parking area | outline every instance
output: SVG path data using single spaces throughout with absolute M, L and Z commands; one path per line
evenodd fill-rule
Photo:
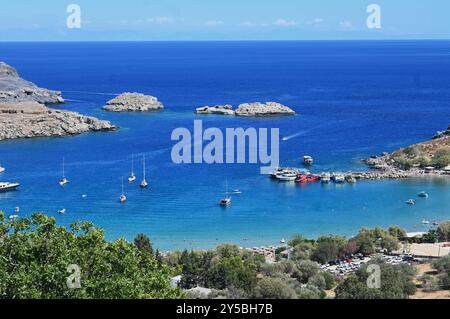
M 362 254 L 358 254 L 353 256 L 332 261 L 330 263 L 324 264 L 320 266 L 321 270 L 328 272 L 337 276 L 341 276 L 345 277 L 355 272 L 360 269 L 362 265 L 366 264 L 375 258 L 383 258 L 386 263 L 391 265 L 410 264 L 416 259 L 411 255 L 404 255 L 394 256 L 383 254 L 377 254 L 370 256 L 363 256 Z

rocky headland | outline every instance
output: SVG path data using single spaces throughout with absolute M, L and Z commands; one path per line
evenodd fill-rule
M 156 97 L 152 96 L 148 96 L 143 94 L 137 93 L 124 93 L 107 102 L 103 109 L 103 110 L 111 112 L 145 112 L 158 111 L 163 110 L 164 106 Z
M 52 104 L 63 103 L 64 101 L 61 95 L 61 92 L 40 88 L 33 83 L 25 80 L 21 78 L 16 70 L 12 67 L 3 62 L 0 62 L 0 102 L 6 103 L 27 102 L 32 101 L 44 104 Z
M 403 178 L 436 175 L 450 175 L 450 134 L 446 131 L 438 132 L 438 135 L 434 136 L 432 140 L 416 144 L 396 151 L 392 153 L 385 153 L 379 156 L 373 156 L 362 161 L 373 169 L 380 178 Z
M 91 131 L 109 131 L 114 130 L 117 128 L 108 121 L 100 120 L 96 118 L 82 115 L 78 113 L 53 109 L 36 102 L 19 102 L 17 103 L 0 103 L 0 140 L 39 137 L 59 137 L 79 134 Z
M 34 84 L 21 78 L 16 70 L 12 67 L 3 62 L 0 62 L 0 140 L 39 137 L 58 137 L 79 134 L 91 131 L 108 131 L 115 130 L 116 126 L 107 121 L 100 120 L 96 118 L 82 115 L 78 113 L 50 108 L 45 104 L 56 104 L 65 102 L 60 92 L 41 88 Z
M 250 117 L 280 116 L 285 115 L 296 115 L 295 111 L 288 107 L 279 103 L 273 102 L 260 103 L 259 101 L 254 103 L 246 103 L 239 105 L 237 109 L 233 111 L 233 107 L 229 105 L 206 106 L 196 109 L 196 114 L 211 114 L 228 115 Z

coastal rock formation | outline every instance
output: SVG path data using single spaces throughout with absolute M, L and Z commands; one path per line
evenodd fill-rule
M 17 103 L 0 103 L 0 140 L 23 138 L 42 137 L 58 137 L 78 134 L 90 131 L 111 131 L 117 128 L 109 122 L 100 120 L 93 117 L 84 116 L 79 113 L 52 109 L 36 102 L 19 102 Z
M 255 103 L 247 103 L 239 105 L 239 106 L 235 113 L 238 116 L 252 116 L 256 117 L 263 116 L 288 115 L 296 115 L 295 111 L 290 108 L 279 103 L 274 102 L 270 102 L 264 103 L 257 102 Z
M 376 170 L 378 175 L 393 178 L 413 177 L 435 175 L 449 175 L 450 157 L 450 134 L 446 131 L 442 131 L 439 137 L 434 136 L 432 140 L 419 143 L 396 151 L 390 154 L 385 152 L 380 156 L 372 156 L 371 158 L 363 160 L 364 163 L 374 170 Z
M 447 129 L 447 130 L 442 131 L 438 131 L 434 137 L 433 138 L 433 139 L 437 139 L 442 138 L 448 136 L 450 136 L 450 124 Z
M 227 104 L 227 105 L 206 106 L 199 108 L 197 108 L 195 113 L 198 114 L 210 114 L 229 115 L 235 115 L 235 111 L 232 109 L 232 105 Z
M 40 88 L 33 83 L 22 79 L 14 68 L 3 62 L 0 62 L 0 103 L 11 103 L 28 101 L 32 101 L 44 104 L 51 104 L 62 103 L 65 101 L 61 96 L 61 92 Z
M 158 101 L 156 97 L 151 96 L 147 96 L 143 94 L 137 93 L 124 93 L 119 96 L 107 102 L 107 103 L 103 108 L 103 110 L 113 112 L 146 112 L 162 110 L 164 107 L 162 103 Z

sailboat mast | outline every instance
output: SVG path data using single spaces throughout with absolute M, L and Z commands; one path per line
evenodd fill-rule
M 134 154 L 132 154 L 132 176 L 134 176 Z
M 144 153 L 143 160 L 143 175 L 145 181 L 146 179 L 146 170 L 145 155 Z
M 65 178 L 65 159 L 63 156 L 62 174 L 62 177 Z
M 124 187 L 123 176 L 122 179 L 122 195 L 124 195 Z

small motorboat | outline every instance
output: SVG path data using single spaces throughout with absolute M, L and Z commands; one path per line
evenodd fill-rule
M 429 225 L 430 223 L 430 221 L 426 220 L 425 218 L 423 221 L 422 219 L 422 224 L 425 225 Z
M 82 198 L 87 198 L 87 196 L 88 195 L 84 194 L 83 193 Z
M 411 205 L 415 205 L 416 203 L 417 202 L 413 199 L 408 199 L 410 200 L 406 201 L 406 204 Z
M 0 173 L 1 173 L 5 172 L 5 168 L 1 166 L 0 167 Z
M 14 210 L 14 213 L 18 214 L 20 211 L 20 207 L 16 207 Z
M 19 183 L 4 182 L 0 182 L 0 193 L 3 192 L 7 192 L 16 190 L 20 185 Z
M 63 215 L 66 213 L 66 209 L 62 208 L 63 209 L 59 209 L 57 212 L 58 214 Z
M 418 195 L 418 197 L 424 198 L 428 198 L 429 196 L 429 194 L 423 191 L 424 192 L 420 192 Z
M 285 244 L 286 242 L 286 240 L 284 238 L 280 240 L 280 242 L 281 244 Z
M 238 189 L 236 189 L 231 193 L 237 195 L 243 194 L 242 193 L 242 191 Z
M 304 156 L 303 159 L 303 164 L 306 166 L 312 166 L 314 162 L 314 159 L 310 156 Z
M 438 226 L 441 224 L 437 221 L 433 221 L 432 225 L 433 223 L 433 226 Z

